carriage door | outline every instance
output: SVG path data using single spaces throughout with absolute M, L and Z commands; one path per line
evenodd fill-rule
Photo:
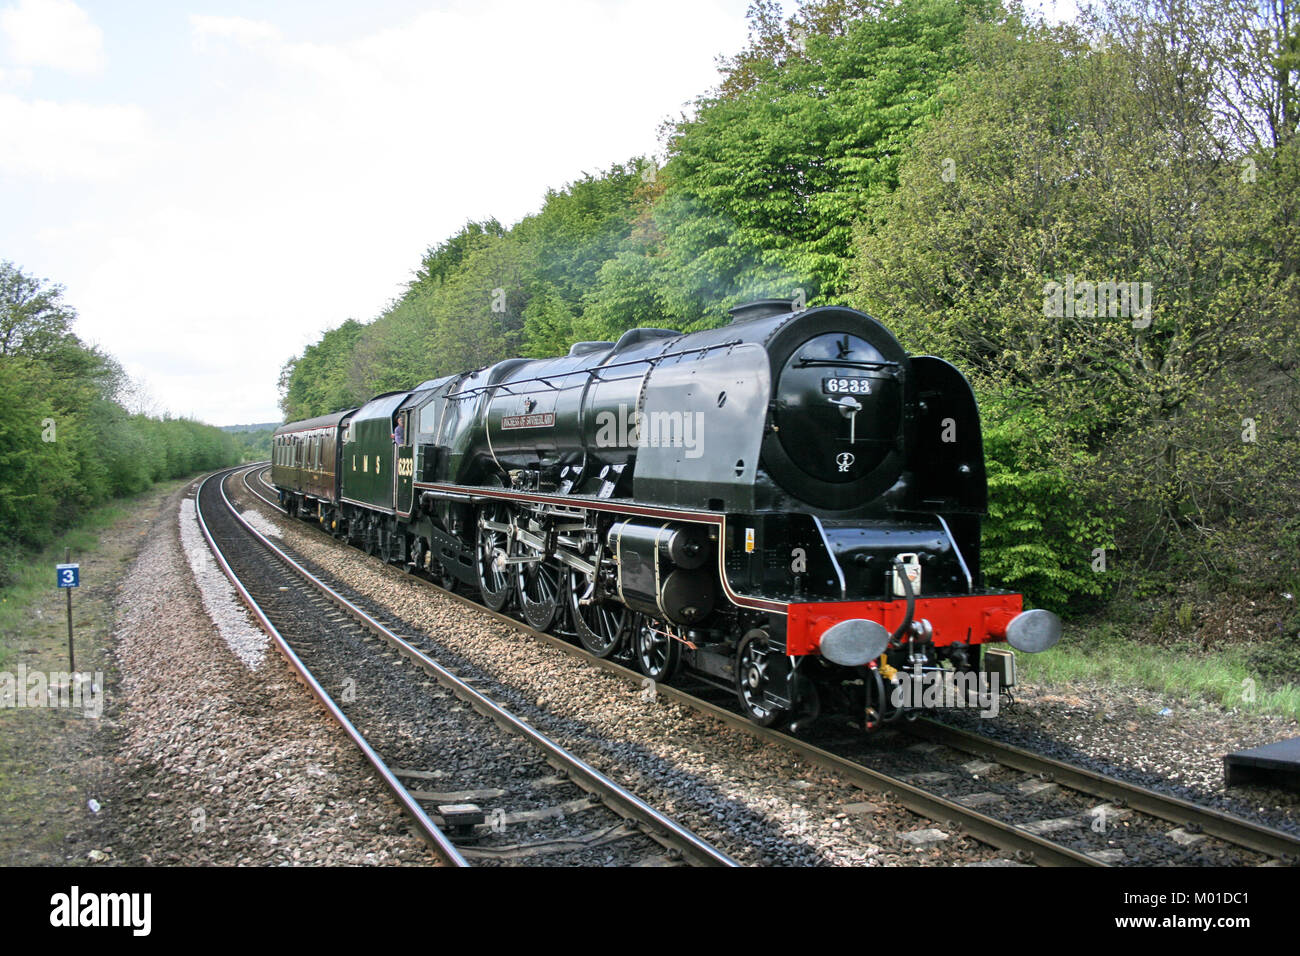
M 412 508 L 414 463 L 410 416 L 409 411 L 404 411 L 399 414 L 399 419 L 402 425 L 404 439 L 402 445 L 395 447 L 396 459 L 394 471 L 394 509 L 400 514 L 409 514 Z

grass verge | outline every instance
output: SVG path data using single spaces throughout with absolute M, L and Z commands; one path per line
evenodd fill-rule
M 1041 683 L 1093 681 L 1119 686 L 1136 686 L 1175 696 L 1203 698 L 1228 709 L 1277 714 L 1300 720 L 1300 684 L 1265 679 L 1253 671 L 1246 658 L 1249 647 L 1239 645 L 1232 650 L 1203 651 L 1190 645 L 1159 646 L 1142 644 L 1124 636 L 1114 626 L 1102 625 L 1086 629 L 1067 626 L 1064 639 L 1050 651 L 1035 655 L 1023 654 L 1017 657 L 1018 672 L 1025 680 Z
M 115 499 L 89 511 L 74 526 L 63 531 L 49 546 L 38 552 L 30 552 L 20 566 L 14 568 L 12 581 L 0 590 L 0 666 L 16 650 L 9 642 L 11 635 L 23 628 L 30 618 L 32 605 L 55 588 L 55 565 L 63 562 L 66 553 L 70 548 L 73 562 L 98 548 L 100 532 L 132 513 L 132 506 L 146 496 L 171 491 L 195 480 L 191 477 L 160 482 L 150 489 L 128 498 Z

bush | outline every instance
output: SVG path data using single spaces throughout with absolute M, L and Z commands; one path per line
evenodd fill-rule
M 1255 646 L 1247 654 L 1246 662 L 1249 669 L 1261 679 L 1266 682 L 1278 684 L 1300 684 L 1300 635 L 1291 634 Z
M 44 394 L 39 377 L 17 363 L 0 362 L 0 540 L 26 545 L 41 545 L 49 540 L 59 504 L 74 491 L 76 477 L 76 461 L 72 449 L 59 430 L 56 411 Z
M 1093 504 L 1102 498 L 1090 474 L 1091 457 L 1062 434 L 1056 422 L 1038 409 L 995 399 L 984 403 L 986 463 L 989 487 L 989 514 L 983 530 L 984 571 L 991 584 L 1021 590 L 1031 603 L 1068 614 L 1087 610 L 1108 592 L 1115 573 L 1114 535 L 1109 516 Z M 1100 548 L 1105 552 L 1104 571 L 1094 570 Z
M 115 398 L 126 383 L 125 373 L 112 357 L 82 343 L 71 330 L 76 312 L 61 302 L 61 288 L 28 276 L 9 262 L 0 261 L 0 585 L 24 553 L 47 544 L 85 511 L 113 497 L 140 493 L 161 477 L 178 477 L 235 463 L 240 459 L 234 439 L 219 429 L 188 420 L 157 421 L 128 413 Z

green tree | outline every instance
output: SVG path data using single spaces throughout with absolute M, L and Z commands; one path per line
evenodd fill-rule
M 457 233 L 445 241 L 427 250 L 411 284 L 412 287 L 423 287 L 426 291 L 439 286 L 450 276 L 457 272 L 468 254 L 486 238 L 500 238 L 507 232 L 494 217 L 482 222 L 469 222 Z
M 27 275 L 9 261 L 0 261 L 0 357 L 22 356 L 38 359 L 57 346 L 69 335 L 75 312 L 62 302 L 63 287 Z
M 302 419 L 330 413 L 354 405 L 363 397 L 355 391 L 352 376 L 354 353 L 364 328 L 360 322 L 350 319 L 338 327 L 325 332 L 318 343 L 307 346 L 302 355 L 289 360 L 282 368 L 279 383 L 281 395 L 280 404 L 287 420 Z
M 48 542 L 60 504 L 74 489 L 77 476 L 77 464 L 72 445 L 60 439 L 56 412 L 41 380 L 13 361 L 0 358 L 0 581 L 7 577 L 2 558 L 4 544 L 40 545 Z
M 219 430 L 195 422 L 159 421 L 128 413 L 117 398 L 128 383 L 121 367 L 111 356 L 83 344 L 72 331 L 76 311 L 62 301 L 62 288 L 33 278 L 8 262 L 0 264 L 0 585 L 8 581 L 12 569 L 32 549 L 48 544 L 59 529 L 73 523 L 84 510 L 115 496 L 140 492 L 156 480 L 223 466 L 238 460 L 233 442 Z
M 1047 516 L 1034 544 L 1039 577 L 1072 594 L 1088 594 L 1090 550 L 1113 541 L 1134 561 L 1157 563 L 1188 555 L 1215 571 L 1229 517 L 1278 515 L 1278 496 L 1248 497 L 1265 473 L 1281 470 L 1279 487 L 1294 487 L 1295 433 L 1286 419 L 1286 342 L 1296 320 L 1295 162 L 1288 149 L 1247 156 L 1215 118 L 1228 56 L 1200 28 L 1234 0 L 1107 10 L 1091 36 L 1074 27 L 977 26 L 971 30 L 972 67 L 946 92 L 944 109 L 914 142 L 901 167 L 898 191 L 877 197 L 859 230 L 858 301 L 893 326 L 912 350 L 949 356 L 970 371 L 985 398 L 992 436 L 1006 423 L 1050 419 L 1060 425 L 1026 441 L 990 442 L 991 474 L 1022 477 L 1001 487 Z M 1010 527 L 999 523 L 996 484 L 990 567 L 1009 566 Z M 1270 411 L 1268 434 L 1243 442 L 1243 421 Z M 1118 282 L 1139 293 L 1126 307 L 1114 292 L 1097 284 Z M 1147 291 L 1151 313 L 1140 312 Z
M 747 77 L 698 102 L 696 116 L 677 125 L 669 138 L 671 186 L 689 200 L 667 242 L 682 246 L 679 256 L 686 261 L 708 260 L 722 286 L 744 286 L 747 279 L 785 272 L 802 285 L 808 298 L 837 297 L 849 288 L 853 225 L 871 201 L 895 188 L 898 163 L 916 126 L 935 112 L 940 86 L 965 63 L 964 33 L 968 21 L 993 19 L 1001 9 L 994 0 L 899 0 L 893 3 L 809 5 L 787 24 L 778 44 L 772 6 L 756 5 L 760 54 L 732 68 L 732 78 Z

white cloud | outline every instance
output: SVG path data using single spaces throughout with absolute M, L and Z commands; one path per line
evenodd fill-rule
M 10 241 L 7 257 L 67 285 L 66 299 L 79 310 L 78 333 L 118 357 L 130 373 L 146 378 L 160 405 L 222 424 L 273 419 L 279 366 L 325 330 L 351 317 L 368 320 L 403 289 L 425 248 L 447 237 L 469 218 L 495 217 L 508 224 L 540 206 L 546 190 L 657 147 L 657 123 L 715 82 L 714 55 L 738 50 L 745 40 L 744 0 L 663 0 L 609 5 L 591 0 L 560 0 L 544 5 L 489 0 L 481 4 L 453 4 L 395 22 L 391 19 L 332 42 L 309 41 L 293 26 L 225 16 L 188 17 L 189 54 L 158 74 L 159 99 L 117 108 L 0 99 L 0 130 L 6 116 L 61 147 L 14 146 L 0 137 L 0 171 L 46 176 L 115 175 L 110 187 L 83 190 L 67 201 L 62 185 L 47 189 L 62 211 L 31 205 L 26 247 Z
M 70 0 L 20 0 L 17 4 L 0 10 L 0 31 L 4 32 L 10 57 L 21 66 L 45 66 L 77 73 L 90 73 L 102 69 L 105 61 L 100 30 L 83 10 Z
M 0 93 L 0 128 L 6 132 L 0 138 L 0 173 L 55 181 L 62 180 L 107 181 L 118 177 L 144 160 L 149 154 L 153 137 L 147 115 L 139 107 L 128 105 L 95 105 L 38 100 L 26 101 L 12 94 Z
M 29 68 L 7 69 L 0 67 L 0 87 L 20 88 L 29 86 L 33 79 L 33 73 Z
M 200 49 L 206 49 L 206 41 L 210 39 L 234 39 L 242 44 L 251 45 L 261 42 L 277 40 L 280 35 L 279 30 L 271 24 L 242 17 L 232 17 L 192 14 L 189 18 L 193 34 Z

